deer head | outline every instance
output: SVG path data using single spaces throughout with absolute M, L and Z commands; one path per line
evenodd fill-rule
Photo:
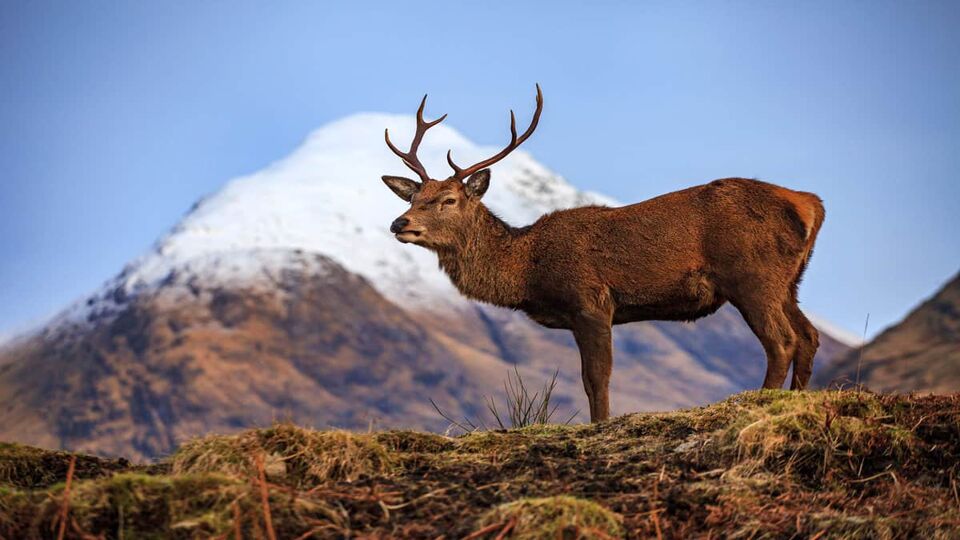
M 423 137 L 427 130 L 444 120 L 446 115 L 430 122 L 424 121 L 425 95 L 417 111 L 417 128 L 408 152 L 401 152 L 390 140 L 388 130 L 385 130 L 385 141 L 389 148 L 419 177 L 421 181 L 395 176 L 383 176 L 382 180 L 397 196 L 411 204 L 410 209 L 395 220 L 389 228 L 400 242 L 412 243 L 433 249 L 438 249 L 458 243 L 477 221 L 478 216 L 482 213 L 483 206 L 480 200 L 488 188 L 491 174 L 489 167 L 507 156 L 530 136 L 537 126 L 543 105 L 543 96 L 537 84 L 536 108 L 530 125 L 522 135 L 517 134 L 515 115 L 510 111 L 511 141 L 504 149 L 495 155 L 464 169 L 454 164 L 450 150 L 447 154 L 447 161 L 455 173 L 443 180 L 431 179 L 416 154 Z

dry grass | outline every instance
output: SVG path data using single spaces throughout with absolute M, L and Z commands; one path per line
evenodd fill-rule
M 239 528 L 243 537 L 265 537 L 266 525 L 259 488 L 256 484 L 236 478 L 212 473 L 159 476 L 136 473 L 120 473 L 108 478 L 77 482 L 71 496 L 65 538 L 87 538 L 91 537 L 152 539 L 224 537 Z M 64 486 L 59 485 L 42 492 L 0 491 L 0 538 L 42 539 L 51 537 L 51 525 L 58 523 Z M 346 518 L 339 510 L 317 497 L 303 496 L 291 497 L 289 493 L 274 487 L 267 492 L 278 538 L 295 538 L 305 531 L 314 529 L 336 533 L 345 530 Z
M 565 538 L 586 540 L 616 538 L 623 537 L 622 517 L 594 502 L 567 496 L 554 496 L 541 498 L 527 498 L 499 505 L 481 516 L 477 523 L 478 527 L 502 531 L 506 529 L 511 538 L 518 540 L 536 540 L 546 538 Z
M 960 396 L 920 397 L 847 392 L 745 392 L 709 407 L 666 413 L 625 415 L 600 424 L 571 426 L 537 425 L 515 430 L 477 432 L 458 437 L 399 431 L 369 434 L 314 431 L 283 424 L 230 436 L 212 436 L 188 442 L 165 463 L 143 471 L 117 470 L 117 463 L 80 455 L 71 493 L 66 539 L 99 533 L 105 538 L 235 538 L 268 538 L 271 527 L 278 538 L 400 537 L 405 538 L 529 538 L 558 534 L 564 538 L 707 538 L 954 538 L 960 536 Z M 52 538 L 63 499 L 63 483 L 50 485 L 49 478 L 65 479 L 65 454 L 10 446 L 0 469 L 0 538 Z M 256 464 L 257 456 L 264 456 L 263 477 Z
M 75 459 L 76 478 L 91 478 L 108 475 L 112 472 L 129 469 L 131 464 L 123 459 L 105 459 L 87 455 L 58 451 L 49 451 L 13 443 L 0 442 L 0 485 L 7 485 L 25 488 L 45 487 L 63 481 L 66 476 L 71 460 Z
M 765 467 L 772 470 L 781 470 L 788 474 L 798 467 L 809 469 L 801 472 L 812 479 L 822 480 L 844 470 L 842 461 L 855 458 L 862 463 L 870 459 L 870 469 L 876 469 L 879 463 L 894 464 L 910 458 L 918 442 L 909 426 L 901 425 L 894 414 L 888 414 L 888 410 L 877 396 L 862 392 L 788 393 L 773 403 L 751 410 L 726 430 L 727 440 L 734 439 L 744 468 Z
M 494 396 L 485 396 L 485 405 L 494 422 L 493 429 L 504 430 L 551 424 L 559 406 L 551 400 L 557 383 L 560 370 L 556 370 L 550 379 L 544 383 L 540 390 L 531 392 L 518 369 L 515 365 L 512 373 L 508 373 L 503 385 L 504 392 L 503 403 L 503 411 Z M 464 434 L 491 429 L 481 417 L 474 419 L 466 416 L 461 420 L 457 420 L 440 408 L 431 398 L 431 404 L 439 415 L 450 423 L 451 428 L 459 428 Z M 569 425 L 579 412 L 577 411 L 563 422 L 563 425 Z
M 250 477 L 256 470 L 256 458 L 260 455 L 266 456 L 266 474 L 272 479 L 294 485 L 314 484 L 330 481 L 354 481 L 362 477 L 389 473 L 394 467 L 394 461 L 387 449 L 372 434 L 359 434 L 343 431 L 317 431 L 304 429 L 287 423 L 279 423 L 267 429 L 247 431 L 238 435 L 210 436 L 187 442 L 170 459 L 174 474 L 186 474 L 202 472 L 215 472 Z

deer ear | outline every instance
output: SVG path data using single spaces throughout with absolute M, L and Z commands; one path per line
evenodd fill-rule
M 467 195 L 471 197 L 481 198 L 488 189 L 491 174 L 489 169 L 483 169 L 471 175 L 467 180 L 465 184 Z
M 406 178 L 386 175 L 382 176 L 382 180 L 397 196 L 409 203 L 413 197 L 420 189 L 420 184 L 413 180 Z

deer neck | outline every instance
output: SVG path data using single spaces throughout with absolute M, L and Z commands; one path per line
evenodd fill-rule
M 505 307 L 516 308 L 524 301 L 526 265 L 529 249 L 522 230 L 511 227 L 493 214 L 486 207 L 482 207 L 475 222 L 464 231 L 456 245 L 437 249 L 440 267 L 444 270 L 461 293 L 470 298 Z

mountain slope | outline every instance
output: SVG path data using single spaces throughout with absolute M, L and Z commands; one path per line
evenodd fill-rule
M 422 426 L 434 417 L 428 408 L 407 393 L 413 389 L 405 378 L 430 380 L 437 398 L 451 391 L 462 391 L 455 381 L 464 375 L 457 365 L 440 364 L 445 349 L 360 278 L 319 255 L 288 257 L 282 275 L 276 275 L 276 289 L 226 288 L 219 283 L 202 284 L 176 281 L 130 299 L 116 317 L 92 322 L 88 331 L 73 339 L 33 339 L 26 347 L 25 360 L 6 365 L 0 376 L 0 399 L 5 404 L 0 439 L 37 440 L 51 446 L 95 450 L 115 454 L 132 450 L 136 457 L 154 456 L 169 450 L 176 442 L 198 433 L 265 424 L 285 415 L 313 425 L 365 425 L 371 418 L 363 416 L 378 408 Z M 373 407 L 355 406 L 357 402 L 369 402 Z
M 384 126 L 401 140 L 413 134 L 413 118 L 362 113 L 315 131 L 298 150 L 262 171 L 230 182 L 221 191 L 199 202 L 151 251 L 131 263 L 93 295 L 70 307 L 44 327 L 0 350 L 0 438 L 114 455 L 149 457 L 167 452 L 185 438 L 210 431 L 229 431 L 287 416 L 302 424 L 363 429 L 375 420 L 385 427 L 443 428 L 427 399 L 431 397 L 452 414 L 482 414 L 484 393 L 495 392 L 513 364 L 534 384 L 561 370 L 555 398 L 564 416 L 586 408 L 579 377 L 579 357 L 570 332 L 542 329 L 518 313 L 468 301 L 455 290 L 429 251 L 395 241 L 387 225 L 406 208 L 378 179 L 381 174 L 402 172 L 402 164 L 381 144 Z M 650 322 L 617 327 L 614 334 L 616 350 L 612 403 L 614 412 L 667 409 L 707 403 L 761 383 L 765 363 L 760 345 L 733 308 L 692 324 Z M 507 221 L 521 226 L 554 209 L 590 204 L 615 204 L 600 195 L 580 192 L 519 150 L 498 165 L 485 201 Z M 421 144 L 420 157 L 429 169 L 440 175 L 447 147 L 467 161 L 494 152 L 474 145 L 442 124 Z M 820 363 L 846 348 L 824 335 Z
M 901 322 L 886 330 L 864 347 L 860 378 L 861 383 L 876 391 L 889 391 L 947 393 L 960 392 L 960 274 L 957 274 L 932 297 L 913 310 Z M 815 375 L 814 383 L 826 385 L 832 382 L 856 382 L 859 351 L 852 351 Z

